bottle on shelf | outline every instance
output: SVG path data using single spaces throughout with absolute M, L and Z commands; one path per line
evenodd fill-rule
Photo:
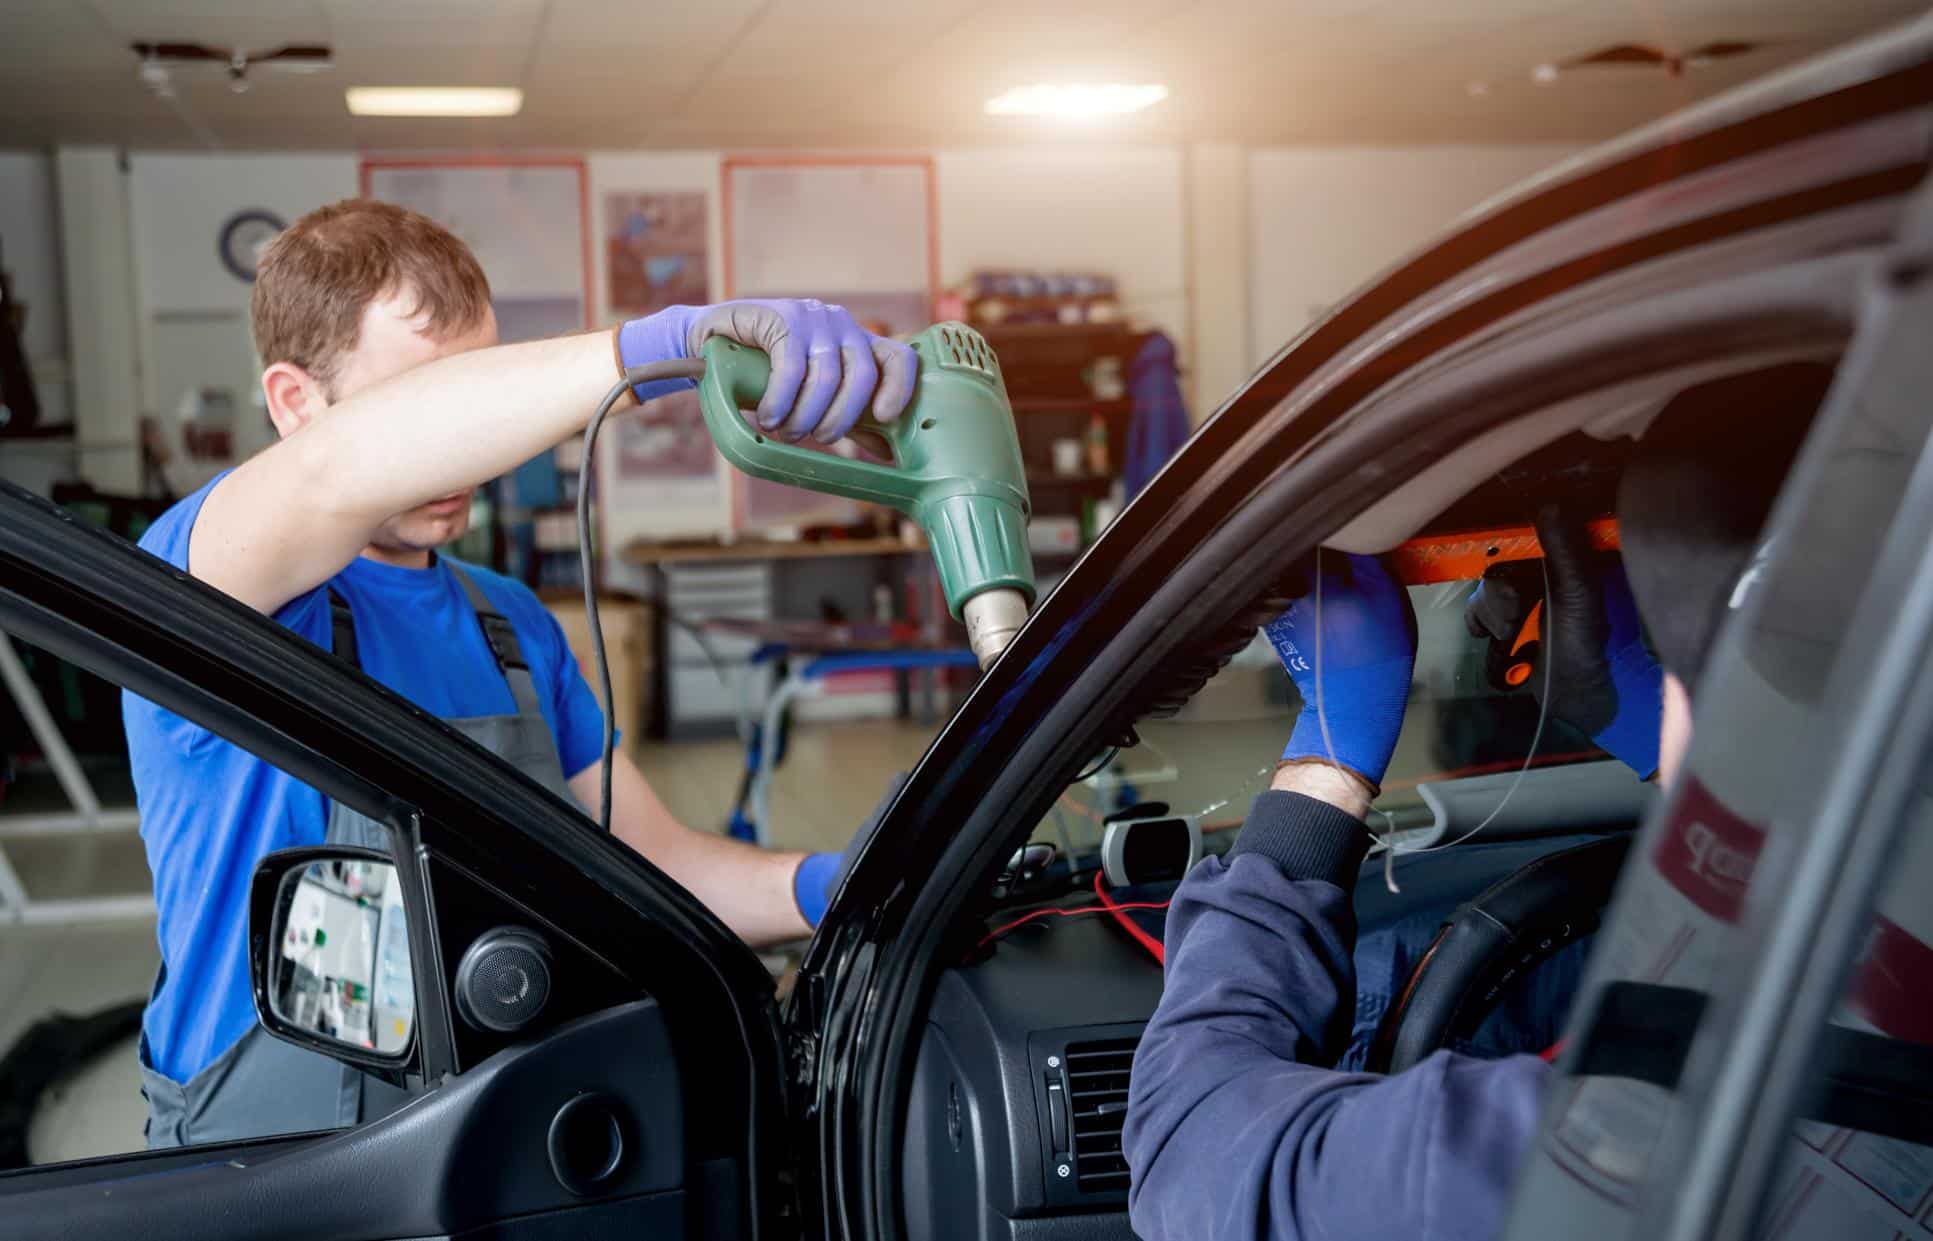
M 1096 477 L 1106 477 L 1109 473 L 1109 457 L 1108 430 L 1106 420 L 1097 412 L 1090 419 L 1085 437 L 1087 473 Z

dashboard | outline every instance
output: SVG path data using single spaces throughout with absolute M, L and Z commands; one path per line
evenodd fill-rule
M 934 991 L 910 1096 L 901 1186 L 909 1238 L 923 1241 L 1132 1241 L 1127 1212 L 1128 1175 L 1119 1144 L 1133 1050 L 1161 995 L 1162 967 L 1105 914 L 1080 917 L 1048 917 L 1010 932 L 967 963 L 943 970 Z M 1529 862 L 1636 820 L 1620 814 L 1621 824 L 1565 824 L 1408 859 L 1401 893 L 1390 893 L 1377 865 L 1367 865 L 1353 895 L 1363 936 L 1402 920 L 1442 916 Z M 1050 906 L 1090 905 L 1092 889 L 1076 883 Z M 1558 1022 L 1569 993 L 1550 999 Z M 1233 832 L 1213 842 L 1225 849 Z

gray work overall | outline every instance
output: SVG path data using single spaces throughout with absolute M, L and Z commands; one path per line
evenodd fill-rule
M 420 1091 L 400 1089 L 329 1057 L 276 1038 L 257 1024 L 187 1083 L 177 1083 L 152 1068 L 144 1035 L 140 1047 L 142 1087 L 148 1103 L 147 1145 L 153 1149 L 352 1126 L 387 1115 Z M 516 714 L 449 719 L 445 722 L 568 801 L 569 795 L 554 738 L 539 706 L 535 684 L 511 623 L 494 609 L 470 575 L 453 563 L 448 566 L 467 596 L 516 705 Z M 389 832 L 382 824 L 338 802 L 330 802 L 325 842 L 389 851 Z M 359 668 L 354 626 L 348 604 L 330 589 L 333 654 Z M 158 993 L 167 975 L 164 963 L 151 994 Z

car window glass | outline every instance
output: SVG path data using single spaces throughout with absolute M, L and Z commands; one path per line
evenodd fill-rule
M 1746 980 L 1764 938 L 1762 921 L 1775 916 L 1844 730 L 1833 723 L 1855 687 L 1895 610 L 1889 602 L 1903 581 L 1874 573 L 1927 442 L 1926 377 L 1861 377 L 1849 358 L 1774 511 L 1769 533 L 1730 598 L 1736 617 L 1692 692 L 1696 723 L 1688 761 L 1662 818 L 1650 824 L 1628 864 L 1587 982 L 1669 989 L 1694 1001 L 1676 1037 L 1693 1047 L 1725 1047 L 1738 1009 L 1729 1001 Z M 1688 1161 L 1680 1157 L 1705 1119 L 1701 1098 L 1719 1059 L 1691 1056 L 1673 1089 L 1629 1076 L 1580 1074 L 1557 1082 L 1547 1126 L 1520 1186 L 1514 1235 L 1529 1235 L 1556 1218 L 1614 1231 L 1649 1202 L 1671 1202 Z M 1925 371 L 1924 345 L 1906 333 L 1895 342 Z
M 1198 816 L 1211 844 L 1217 833 L 1238 827 L 1254 795 L 1265 789 L 1304 704 L 1264 635 L 1256 637 L 1172 718 L 1143 720 L 1135 727 L 1140 744 L 1097 758 L 1086 778 L 1072 783 L 1031 837 L 1080 854 L 1099 848 L 1105 819 L 1142 802 L 1165 802 L 1171 814 Z M 1505 789 L 1531 755 L 1540 713 L 1530 686 L 1500 683 L 1488 666 L 1490 642 L 1469 635 L 1464 612 L 1477 583 L 1467 580 L 1408 587 L 1418 624 L 1418 655 L 1401 734 L 1371 820 L 1372 830 L 1405 832 L 1403 848 L 1425 847 L 1446 837 L 1425 787 L 1478 780 Z M 1531 764 L 1538 770 L 1606 758 L 1589 739 L 1554 717 L 1546 721 Z
M 325 1129 L 375 1118 L 408 1096 L 335 1061 L 269 1037 L 255 1022 L 247 969 L 248 880 L 261 856 L 275 849 L 322 843 L 329 810 L 326 798 L 245 749 L 34 645 L 0 630 L 0 1094 L 14 1106 L 0 1110 L 0 1169 L 136 1151 L 150 1144 L 186 1144 Z M 315 887 L 283 946 L 285 1001 L 319 1034 L 386 1051 L 409 1039 L 414 1007 L 399 885 L 383 881 L 371 874 L 335 877 Z M 130 738 L 145 772 L 138 791 Z
M 1853 1241 L 1933 1238 L 1933 1123 L 1924 1104 L 1933 1076 L 1933 911 L 1924 896 L 1933 884 L 1933 791 L 1923 784 L 1907 817 L 1893 868 L 1873 908 L 1861 951 L 1852 965 L 1839 1006 L 1811 1052 L 1800 1113 L 1829 1119 L 1797 1119 L 1785 1158 L 1762 1205 L 1756 1235 L 1768 1239 L 1822 1238 L 1826 1241 Z M 1881 1068 L 1897 1088 L 1880 1085 L 1866 1099 L 1846 1091 L 1848 1081 Z

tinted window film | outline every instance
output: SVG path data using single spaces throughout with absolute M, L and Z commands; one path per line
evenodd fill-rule
M 1933 1239 L 1933 907 L 1925 897 L 1933 885 L 1933 795 L 1923 778 L 1902 831 L 1892 870 L 1871 911 L 1863 941 L 1835 1010 L 1808 1058 L 1792 1140 L 1761 1206 L 1755 1234 L 1769 1241 L 1816 1237 L 1839 1241 L 1891 1241 L 1895 1238 Z
M 1767 539 L 1729 598 L 1735 620 L 1692 695 L 1697 721 L 1689 762 L 1667 806 L 1635 849 L 1591 979 L 1666 990 L 1693 1027 L 1673 1033 L 1685 1072 L 1558 1078 L 1548 1122 L 1521 1185 L 1511 1236 L 1528 1236 L 1560 1216 L 1583 1234 L 1622 1235 L 1640 1211 L 1661 1219 L 1693 1191 L 1685 1176 L 1698 1133 L 1751 1114 L 1750 1103 L 1707 1097 L 1739 1035 L 1739 1000 L 1774 926 L 1787 914 L 1800 850 L 1822 822 L 1826 790 L 1848 730 L 1874 683 L 1873 653 L 1892 630 L 1910 571 L 1878 570 L 1887 555 L 1916 561 L 1925 541 L 1917 504 L 1905 521 L 1903 502 L 1915 487 L 1933 407 L 1924 399 L 1933 384 L 1920 313 L 1911 303 L 1890 322 L 1878 322 L 1846 361 L 1772 518 Z M 1733 1165 L 1715 1185 L 1728 1187 L 1740 1173 Z

